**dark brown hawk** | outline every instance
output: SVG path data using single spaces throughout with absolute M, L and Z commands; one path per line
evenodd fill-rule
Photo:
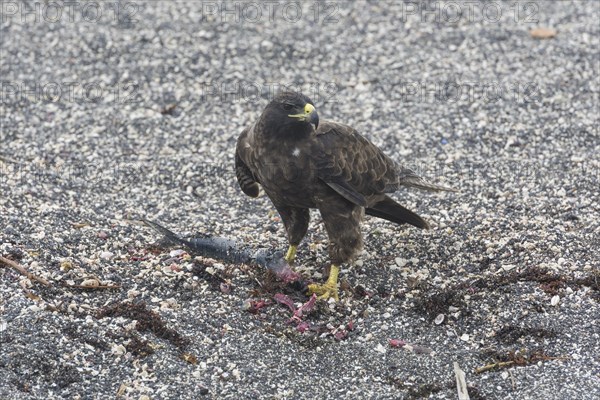
M 435 191 L 451 189 L 429 183 L 409 169 L 398 165 L 378 148 L 350 126 L 328 121 L 320 121 L 312 101 L 302 94 L 286 92 L 278 95 L 269 103 L 258 120 L 242 132 L 238 139 L 235 158 L 236 175 L 242 191 L 249 196 L 258 197 L 260 184 L 277 209 L 284 223 L 290 245 L 285 259 L 290 263 L 294 261 L 297 247 L 307 232 L 310 208 L 317 208 L 322 216 L 329 239 L 329 254 L 332 264 L 327 282 L 322 285 L 309 285 L 309 292 L 326 299 L 332 297 L 338 301 L 337 279 L 340 265 L 353 259 L 363 246 L 360 223 L 365 213 L 400 224 L 407 223 L 420 228 L 428 228 L 427 222 L 386 195 L 406 186 Z

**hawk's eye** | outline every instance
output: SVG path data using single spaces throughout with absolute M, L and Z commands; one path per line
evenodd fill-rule
M 283 106 L 282 106 L 284 110 L 289 111 L 293 109 L 293 105 L 285 103 L 284 102 Z

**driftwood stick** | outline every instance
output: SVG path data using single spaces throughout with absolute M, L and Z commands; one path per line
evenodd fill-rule
M 460 400 L 470 400 L 470 397 L 468 393 L 467 386 L 466 377 L 465 373 L 459 366 L 458 362 L 453 362 L 453 366 L 455 374 L 457 388 L 458 398 Z
M 6 266 L 12 268 L 17 271 L 31 280 L 36 281 L 46 286 L 50 286 L 50 283 L 46 280 L 33 274 L 28 271 L 21 265 L 11 260 L 4 257 L 0 256 L 0 265 L 4 264 Z

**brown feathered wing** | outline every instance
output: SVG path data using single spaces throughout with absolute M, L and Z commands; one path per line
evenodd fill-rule
M 346 125 L 323 121 L 319 127 L 317 134 L 317 147 L 313 153 L 317 170 L 318 177 L 344 198 L 353 203 L 364 207 L 367 214 L 388 220 L 399 224 L 408 223 L 420 228 L 429 228 L 428 223 L 418 215 L 402 206 L 385 194 L 395 192 L 401 186 L 411 186 L 429 190 L 452 190 L 442 186 L 430 184 L 424 180 L 411 170 L 399 166 L 378 148 L 352 128 Z

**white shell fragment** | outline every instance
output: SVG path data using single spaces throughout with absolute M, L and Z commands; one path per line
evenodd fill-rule
M 442 313 L 437 315 L 434 321 L 435 324 L 438 325 L 442 324 L 445 318 L 445 314 Z
M 408 262 L 409 260 L 403 258 L 397 257 L 399 258 L 395 258 L 395 262 L 397 266 L 401 268 L 405 266 Z
M 553 296 L 551 300 L 551 304 L 552 306 L 556 306 L 558 305 L 560 301 L 560 296 L 558 295 L 554 295 L 556 296 Z
M 181 249 L 178 249 L 170 251 L 169 256 L 172 257 L 177 257 L 181 256 L 186 253 L 186 251 Z
M 385 354 L 387 351 L 385 347 L 380 343 L 376 346 L 375 351 L 376 351 L 382 354 Z

